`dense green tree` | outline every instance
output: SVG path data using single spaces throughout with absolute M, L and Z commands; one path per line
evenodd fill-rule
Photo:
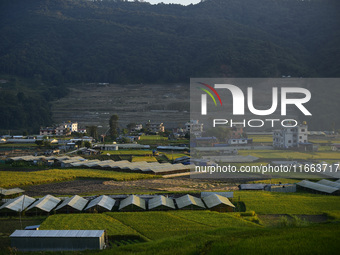
M 86 133 L 90 135 L 90 137 L 95 138 L 93 139 L 98 139 L 98 130 L 97 126 L 87 126 L 86 129 Z
M 116 139 L 118 135 L 118 124 L 119 116 L 116 114 L 115 114 L 111 116 L 109 120 L 109 124 L 110 128 L 109 130 L 109 134 L 112 140 L 116 140 Z

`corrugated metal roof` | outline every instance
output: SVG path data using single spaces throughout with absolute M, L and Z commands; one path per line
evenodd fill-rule
M 146 210 L 145 201 L 145 200 L 135 195 L 131 195 L 129 196 L 120 202 L 119 209 L 120 210 L 130 205 L 134 205 L 139 207 L 145 210 Z
M 263 190 L 267 184 L 240 184 L 239 186 L 241 190 Z
M 302 187 L 312 189 L 317 191 L 326 193 L 330 194 L 335 192 L 339 189 L 332 187 L 317 183 L 306 180 L 304 180 L 296 184 Z
M 62 200 L 51 195 L 47 195 L 38 200 L 29 207 L 27 208 L 27 212 L 28 211 L 34 208 L 38 208 L 43 211 L 48 212 L 52 211 L 60 202 Z
M 6 208 L 13 211 L 19 212 L 26 209 L 29 206 L 35 201 L 35 199 L 31 197 L 24 195 L 21 196 L 16 198 L 8 201 L 8 202 L 1 206 L 0 209 L 1 210 Z
M 204 204 L 201 199 L 187 194 L 179 198 L 175 199 L 178 207 L 179 209 L 183 208 L 187 206 L 194 205 L 202 208 L 206 208 Z
M 160 195 L 153 198 L 148 201 L 148 206 L 149 210 L 151 210 L 158 207 L 163 206 L 173 209 L 175 209 L 175 205 L 173 201 L 173 199 L 165 197 L 165 196 Z
M 5 189 L 4 189 L 0 187 L 0 194 L 4 195 L 5 196 L 13 195 L 14 194 L 22 193 L 25 191 L 19 188 Z
M 340 183 L 336 182 L 329 181 L 329 180 L 324 179 L 317 182 L 317 183 L 332 187 L 334 187 L 340 189 Z
M 213 194 L 209 196 L 203 198 L 204 203 L 206 204 L 208 208 L 212 208 L 219 205 L 223 204 L 231 207 L 235 207 L 229 200 L 228 198 L 215 194 Z
M 42 237 L 40 238 L 49 237 L 63 237 L 67 238 L 78 237 L 76 238 L 83 237 L 100 237 L 104 234 L 104 230 L 16 230 L 9 236 L 12 238 L 34 237 Z
M 36 230 L 40 228 L 40 225 L 32 225 L 31 226 L 27 226 L 26 225 L 25 230 Z
M 77 210 L 82 211 L 84 207 L 85 207 L 88 202 L 89 201 L 77 195 L 74 196 L 70 198 L 65 199 L 62 204 L 61 204 L 55 209 L 58 210 L 68 205 L 69 206 Z
M 233 198 L 234 197 L 234 193 L 232 192 L 201 192 L 201 198 L 203 198 L 209 196 L 213 194 L 215 194 L 225 197 L 229 198 Z
M 99 206 L 104 208 L 110 211 L 111 211 L 115 203 L 115 200 L 107 196 L 103 195 L 102 195 L 90 201 L 90 202 L 86 208 L 83 210 L 87 210 L 93 207 L 98 205 Z

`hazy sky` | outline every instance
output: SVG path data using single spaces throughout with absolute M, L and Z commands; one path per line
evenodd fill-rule
M 200 0 L 145 0 L 145 2 L 148 2 L 152 4 L 156 4 L 162 2 L 166 4 L 171 3 L 181 4 L 184 5 L 195 4 L 200 2 Z

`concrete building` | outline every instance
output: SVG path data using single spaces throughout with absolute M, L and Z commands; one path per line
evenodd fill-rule
M 143 130 L 143 125 L 141 124 L 135 124 L 135 125 L 131 127 L 130 132 L 131 133 L 137 133 L 141 132 L 142 128 Z
M 78 123 L 76 122 L 66 122 L 68 123 L 63 123 L 55 126 L 53 127 L 41 127 L 40 130 L 40 135 L 45 136 L 49 136 L 53 135 L 60 136 L 69 135 L 73 132 L 78 132 Z
M 185 129 L 186 133 L 190 133 L 190 134 L 195 136 L 196 137 L 201 137 L 203 130 L 203 123 L 199 123 L 199 120 L 190 120 L 190 122 L 185 123 Z
M 252 139 L 244 138 L 231 138 L 229 139 L 228 140 L 228 144 L 231 145 L 244 145 L 252 143 L 253 140 Z
M 66 128 L 67 128 L 72 132 L 78 132 L 78 123 L 76 122 L 66 122 L 68 123 L 64 123 L 66 124 Z
M 17 250 L 26 252 L 27 251 L 67 251 L 84 250 L 105 249 L 105 230 L 15 230 L 10 236 L 12 248 L 16 248 Z
M 304 124 L 298 125 L 294 127 L 293 126 L 289 127 L 281 128 L 283 129 L 274 131 L 273 136 L 273 144 L 274 148 L 283 149 L 295 148 L 299 147 L 299 144 L 304 144 L 308 143 L 308 133 L 307 126 L 304 122 Z
M 163 123 L 153 123 L 149 121 L 149 122 L 146 123 L 146 127 L 149 133 L 154 133 L 158 134 L 159 132 L 163 132 L 165 131 L 165 127 L 164 127 Z

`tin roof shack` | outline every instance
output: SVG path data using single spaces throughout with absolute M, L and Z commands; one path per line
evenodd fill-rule
M 73 197 L 65 199 L 56 209 L 57 212 L 60 213 L 78 213 L 82 211 L 85 207 L 88 202 L 89 201 L 77 195 L 73 196 Z
M 25 192 L 25 191 L 19 188 L 5 189 L 4 189 L 0 187 L 0 200 L 4 198 L 12 198 L 16 197 L 20 195 L 24 192 Z
M 151 210 L 172 210 L 176 209 L 175 206 L 173 199 L 160 195 L 153 198 L 148 201 L 148 209 Z
M 201 199 L 187 194 L 179 198 L 175 199 L 178 209 L 190 210 L 205 209 L 207 208 L 205 206 Z
M 31 197 L 24 195 L 21 196 L 10 200 L 4 204 L 0 207 L 0 214 L 5 215 L 14 215 L 23 211 L 35 201 L 35 199 Z
M 104 195 L 102 195 L 90 201 L 86 208 L 83 210 L 90 212 L 104 212 L 111 211 L 113 207 L 115 204 L 116 200 Z
M 11 243 L 12 248 L 16 248 L 20 251 L 66 251 L 103 249 L 105 248 L 104 230 L 15 230 L 15 232 L 10 235 Z
M 238 186 L 240 190 L 264 190 L 268 187 L 266 186 L 270 186 L 271 185 L 263 184 L 257 183 L 259 184 L 241 184 Z
M 228 198 L 215 194 L 213 194 L 209 196 L 203 198 L 203 200 L 207 207 L 208 208 L 213 211 L 222 212 L 233 212 L 235 207 L 229 200 Z
M 119 211 L 142 211 L 146 210 L 146 207 L 145 200 L 135 195 L 131 195 L 121 201 L 119 207 Z
M 322 184 L 313 182 L 306 180 L 300 181 L 302 182 L 297 183 L 297 188 L 301 190 L 306 190 L 313 193 L 337 195 L 340 195 L 340 189 L 335 187 L 329 186 Z
M 234 192 L 201 192 L 201 198 L 203 198 L 209 196 L 213 194 L 218 194 L 216 195 L 222 196 L 224 197 L 233 199 L 234 195 Z
M 62 200 L 51 195 L 47 195 L 38 200 L 30 206 L 27 208 L 26 213 L 28 215 L 38 215 L 49 214 L 53 209 L 57 207 L 57 206 L 61 201 Z

